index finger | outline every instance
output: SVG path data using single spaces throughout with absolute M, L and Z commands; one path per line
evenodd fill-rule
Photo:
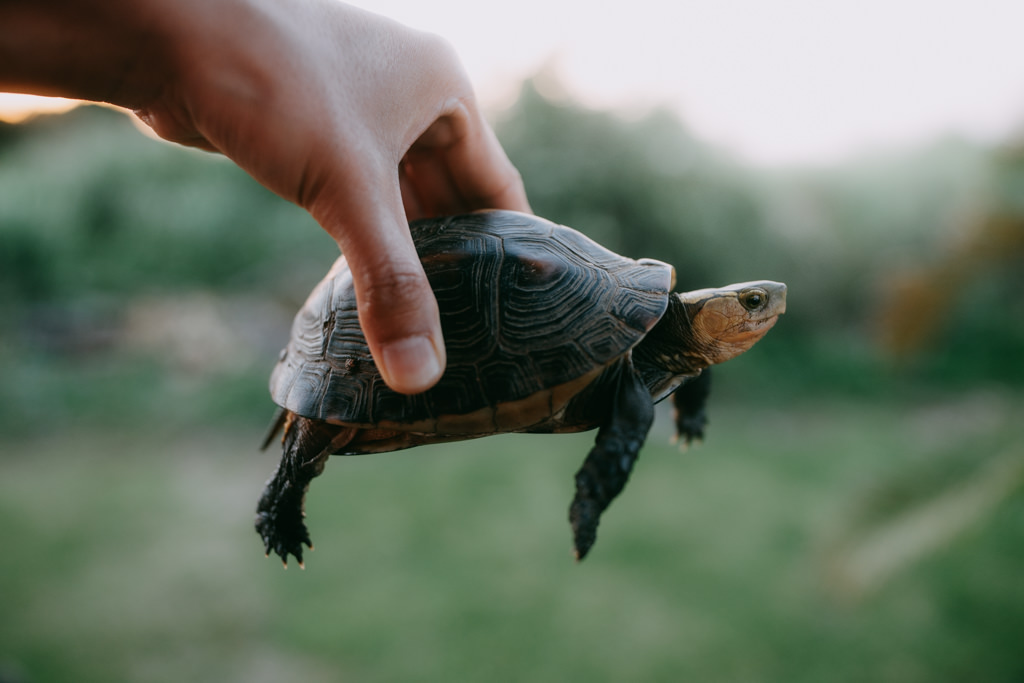
M 346 183 L 344 190 L 323 192 L 314 212 L 318 220 L 335 238 L 345 256 L 352 274 L 361 326 L 371 352 L 384 381 L 395 391 L 410 394 L 423 392 L 437 382 L 444 370 L 446 358 L 437 304 L 414 247 L 393 173 L 377 182 L 366 178 L 365 183 Z M 385 197 L 373 199 L 384 187 Z

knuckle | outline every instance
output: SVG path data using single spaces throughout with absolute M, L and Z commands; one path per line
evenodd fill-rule
M 453 98 L 458 99 L 472 97 L 473 88 L 455 46 L 447 38 L 432 33 L 420 32 L 417 41 L 411 43 L 411 53 L 407 55 L 410 64 L 416 65 L 417 85 L 426 92 L 445 94 L 445 99 Z
M 446 70 L 457 68 L 461 70 L 461 63 L 455 46 L 446 38 L 438 34 L 429 32 L 421 32 L 420 37 L 420 48 L 425 56 L 429 57 L 429 61 Z
M 394 264 L 389 267 L 377 267 L 363 284 L 359 293 L 359 304 L 361 312 L 375 317 L 379 315 L 398 316 L 407 315 L 423 308 L 424 294 L 430 291 L 429 284 L 421 268 L 402 264 Z

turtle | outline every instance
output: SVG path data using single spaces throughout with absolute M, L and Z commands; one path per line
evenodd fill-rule
M 268 554 L 277 553 L 286 566 L 290 554 L 302 565 L 303 545 L 313 548 L 304 520 L 304 500 L 311 480 L 321 473 L 329 456 L 376 453 L 505 433 L 570 433 L 598 428 L 594 445 L 575 477 L 576 492 L 569 511 L 575 557 L 581 561 L 593 546 L 601 514 L 624 487 L 654 419 L 654 404 L 673 395 L 677 435 L 684 443 L 703 438 L 710 366 L 744 353 L 773 326 L 786 307 L 786 285 L 768 280 L 676 293 L 674 267 L 657 259 L 631 259 L 613 252 L 575 230 L 527 213 L 494 210 L 410 222 L 410 232 L 438 303 L 448 362 L 437 385 L 420 394 L 404 395 L 387 387 L 373 360 L 359 324 L 352 276 L 343 254 L 297 312 L 289 340 L 270 376 L 270 394 L 279 408 L 264 447 L 282 430 L 282 458 L 259 500 L 255 525 Z

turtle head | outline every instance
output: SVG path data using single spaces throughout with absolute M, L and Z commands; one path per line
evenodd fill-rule
M 687 337 L 688 355 L 692 358 L 696 356 L 708 365 L 724 362 L 748 350 L 772 328 L 781 314 L 786 310 L 786 284 L 770 281 L 756 281 L 735 284 L 720 288 L 704 289 L 676 294 L 682 306 L 689 328 L 682 331 Z

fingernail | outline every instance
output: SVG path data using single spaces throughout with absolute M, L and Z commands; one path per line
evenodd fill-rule
M 443 371 L 443 358 L 428 336 L 415 336 L 386 344 L 382 347 L 380 371 L 384 379 L 390 387 L 400 392 L 409 394 L 422 392 L 431 387 L 440 377 Z

